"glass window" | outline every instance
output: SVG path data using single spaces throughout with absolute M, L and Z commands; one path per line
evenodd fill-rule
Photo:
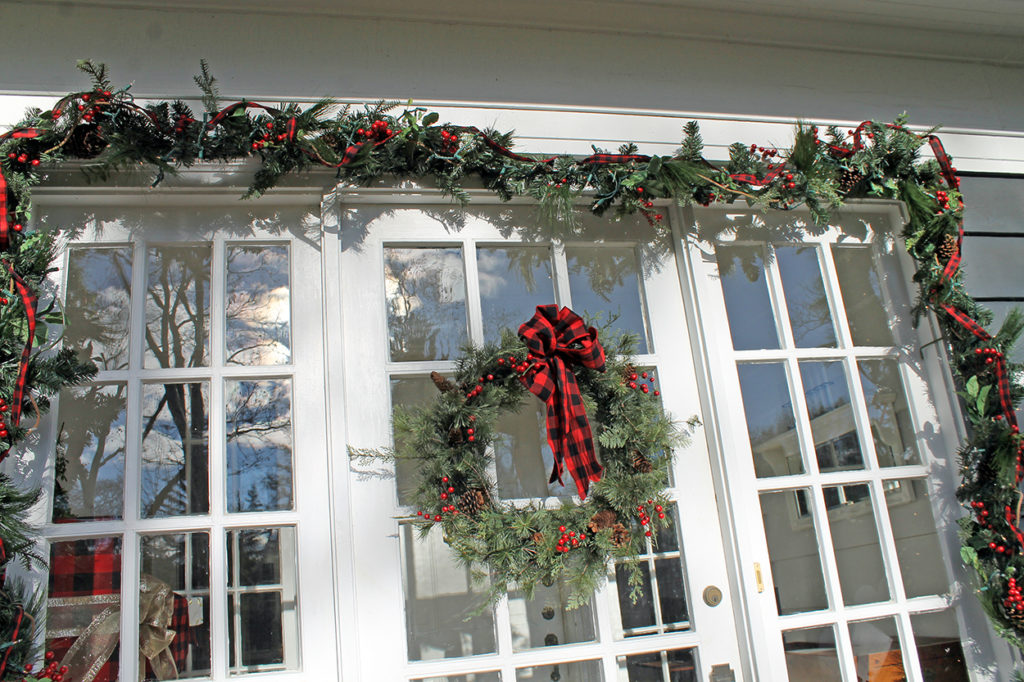
M 294 527 L 231 529 L 227 533 L 228 583 L 229 666 L 233 674 L 281 669 L 298 669 L 298 623 L 295 558 L 296 554 L 295 531 Z
M 415 361 L 449 359 L 458 356 L 459 348 L 467 341 L 467 329 L 464 270 L 460 248 L 429 248 L 385 247 L 384 252 L 386 307 L 392 361 Z
M 226 282 L 225 327 L 226 363 L 242 365 L 270 365 L 287 364 L 291 359 L 291 320 L 288 246 L 284 245 L 252 246 L 235 245 L 226 247 Z

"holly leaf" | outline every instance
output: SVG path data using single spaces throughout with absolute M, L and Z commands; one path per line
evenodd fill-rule
M 978 394 L 976 402 L 976 408 L 979 414 L 985 415 L 987 408 L 987 401 L 992 385 L 986 385 L 981 388 Z
M 965 389 L 969 397 L 976 399 L 979 393 L 979 384 L 977 376 L 973 376 L 966 382 Z
M 439 114 L 436 112 L 430 112 L 423 118 L 422 123 L 423 127 L 428 127 L 436 123 L 439 119 Z

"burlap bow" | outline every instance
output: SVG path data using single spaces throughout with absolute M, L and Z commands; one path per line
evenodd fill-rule
M 576 483 L 580 498 L 585 499 L 590 482 L 600 480 L 602 469 L 596 458 L 591 431 L 576 378 L 568 365 L 577 364 L 603 372 L 605 367 L 605 355 L 594 328 L 587 328 L 580 317 L 570 309 L 552 305 L 537 306 L 535 315 L 519 328 L 519 335 L 526 343 L 529 352 L 530 368 L 521 379 L 529 391 L 547 404 L 546 426 L 548 440 L 554 455 L 554 468 L 549 482 L 562 481 L 563 467 L 567 467 Z

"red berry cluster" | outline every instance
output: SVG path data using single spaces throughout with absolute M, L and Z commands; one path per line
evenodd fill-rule
M 56 662 L 54 652 L 50 651 L 45 653 L 45 658 L 47 665 L 36 674 L 37 679 L 48 678 L 54 682 L 63 682 L 65 676 L 69 670 L 68 666 L 64 665 L 58 667 L 58 663 Z M 29 663 L 24 666 L 24 672 L 27 674 L 33 674 L 34 665 Z
M 642 210 L 642 213 L 651 225 L 662 222 L 664 218 L 663 214 L 658 213 L 654 214 L 649 213 L 648 210 Z M 654 205 L 653 200 L 645 199 L 640 195 L 639 199 L 643 209 L 652 209 Z M 637 194 L 641 195 L 645 192 L 641 186 L 636 189 Z
M 818 126 L 814 125 L 809 129 L 813 136 L 813 140 L 816 146 L 821 144 L 821 140 L 819 138 L 819 131 Z
M 6 423 L 4 421 L 2 416 L 0 416 L 0 438 L 6 438 L 9 434 Z M 8 404 L 0 397 L 0 414 L 7 413 L 10 408 Z
M 417 515 L 427 520 L 432 520 L 436 522 L 442 521 L 442 514 L 448 513 L 454 515 L 460 514 L 455 504 L 448 504 L 449 499 L 455 490 L 450 484 L 450 480 L 448 476 L 444 476 L 441 480 L 442 484 L 439 496 L 440 501 L 444 503 L 441 508 L 441 514 L 430 515 L 430 512 L 426 512 L 421 510 L 417 511 Z
M 786 189 L 794 189 L 796 186 L 793 174 L 787 171 L 782 174 L 783 184 Z
M 100 105 L 106 102 L 111 95 L 111 91 L 98 91 L 91 93 L 85 93 L 81 95 L 81 101 L 77 106 L 77 111 L 82 112 L 82 121 L 91 122 L 100 112 Z
M 938 203 L 940 208 L 939 213 L 949 208 L 949 198 L 947 193 L 943 190 L 938 190 L 936 193 L 936 199 Z
M 185 131 L 188 126 L 195 121 L 195 119 L 182 113 L 175 121 L 174 132 L 179 134 Z
M 749 152 L 753 154 L 759 153 L 762 159 L 766 161 L 770 158 L 773 158 L 779 155 L 777 149 L 771 148 L 761 147 L 755 144 L 751 144 Z
M 26 164 L 34 167 L 40 165 L 41 161 L 38 157 L 34 157 L 25 152 L 17 152 L 13 151 L 8 153 L 8 159 L 19 164 Z
M 459 135 L 444 129 L 442 129 L 440 134 L 442 139 L 441 148 L 442 153 L 452 155 L 459 149 Z
M 466 393 L 466 398 L 474 398 L 483 392 L 484 384 L 495 380 L 495 375 L 490 373 L 485 375 L 480 376 L 476 385 Z M 473 433 L 473 429 L 467 429 L 467 434 L 472 435 Z M 473 438 L 469 438 L 470 441 L 474 440 Z
M 575 531 L 567 531 L 567 527 L 563 525 L 558 527 L 561 536 L 554 550 L 560 553 L 567 553 L 573 548 L 579 547 L 580 543 L 587 539 L 587 535 L 581 531 L 578 535 Z
M 287 139 L 287 133 L 272 134 L 275 126 L 274 121 L 269 121 L 265 123 L 266 131 L 254 140 L 251 146 L 252 150 L 259 150 L 275 141 L 279 142 Z
M 368 129 L 360 128 L 356 131 L 356 135 L 362 137 L 369 139 L 374 139 L 380 141 L 392 136 L 394 133 L 385 120 L 375 120 Z
M 1020 588 L 1017 585 L 1015 578 L 1011 577 L 1008 580 L 1008 586 L 1007 595 L 1002 603 L 1008 610 L 1020 613 L 1024 610 L 1024 596 L 1022 596 Z
M 665 519 L 665 514 L 663 506 L 655 503 L 653 499 L 648 499 L 646 505 L 638 505 L 637 510 L 639 519 L 642 525 L 645 529 L 645 536 L 651 537 L 653 534 L 649 527 L 651 519 L 647 511 L 647 507 L 652 507 L 654 513 L 656 513 L 659 519 Z
M 653 372 L 642 371 L 639 375 L 635 372 L 629 373 L 623 383 L 633 390 L 639 390 L 644 393 L 653 393 L 654 396 L 660 396 L 660 391 L 654 389 L 655 383 L 655 376 Z

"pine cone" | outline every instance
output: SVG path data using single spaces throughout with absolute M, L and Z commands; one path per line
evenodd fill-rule
M 616 512 L 609 510 L 603 510 L 594 514 L 588 523 L 587 527 L 593 534 L 606 528 L 612 528 L 617 519 Z
M 611 540 L 613 545 L 620 548 L 627 545 L 629 543 L 630 535 L 629 531 L 622 523 L 615 523 L 612 527 Z
M 75 127 L 67 144 L 67 150 L 70 156 L 82 159 L 90 159 L 99 155 L 107 146 L 108 142 L 102 138 L 99 132 L 99 125 L 94 124 L 82 124 Z
M 539 545 L 543 544 L 545 537 L 543 533 L 538 531 L 532 535 L 532 539 L 535 544 Z
M 631 463 L 634 469 L 641 473 L 650 473 L 653 469 L 653 465 L 650 460 L 638 451 L 633 451 L 632 456 Z
M 433 370 L 430 374 L 430 378 L 441 393 L 445 393 L 454 389 L 455 385 L 450 381 L 446 379 L 439 373 Z
M 464 442 L 464 437 L 462 429 L 456 427 L 452 427 L 448 433 L 448 441 L 449 445 L 456 445 L 460 444 Z
M 848 193 L 854 189 L 864 177 L 862 173 L 855 169 L 843 169 L 838 179 L 839 189 L 841 193 Z
M 473 516 L 481 510 L 487 508 L 488 504 L 487 498 L 484 489 L 480 488 L 471 488 L 464 492 L 460 497 L 457 504 L 458 510 L 466 515 Z
M 957 241 L 957 237 L 951 234 L 945 234 L 942 241 L 939 244 L 936 250 L 936 256 L 940 263 L 946 263 L 957 254 L 958 250 Z

